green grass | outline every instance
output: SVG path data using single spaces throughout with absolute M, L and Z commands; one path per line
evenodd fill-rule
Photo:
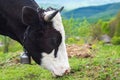
M 72 71 L 71 69 L 71 73 L 62 77 L 54 78 L 49 71 L 43 69 L 38 65 L 33 62 L 32 61 L 32 65 L 24 65 L 19 63 L 15 64 L 13 64 L 10 62 L 6 62 L 9 58 L 11 59 L 15 59 L 11 57 L 14 57 L 18 59 L 19 59 L 19 55 L 15 53 L 10 53 L 6 54 L 0 53 L 0 80 L 120 80 L 120 63 L 117 63 L 118 58 L 120 61 L 120 46 L 116 46 L 112 45 L 113 46 L 103 45 L 96 45 L 95 44 L 96 48 L 92 50 L 92 54 L 96 55 L 95 56 L 94 58 L 78 58 L 74 57 L 69 59 L 70 64 Z

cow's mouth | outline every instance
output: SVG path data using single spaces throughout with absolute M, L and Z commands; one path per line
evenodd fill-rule
M 66 69 L 68 70 L 65 70 L 65 72 L 60 74 L 56 74 L 53 70 L 52 72 L 52 75 L 55 77 L 61 77 L 70 73 L 70 69 Z

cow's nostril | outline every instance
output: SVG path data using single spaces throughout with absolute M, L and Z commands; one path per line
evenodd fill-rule
M 67 69 L 62 72 L 61 71 L 63 70 L 58 71 L 60 70 L 56 71 L 52 71 L 53 76 L 56 77 L 61 77 L 61 76 L 69 74 L 71 69 L 69 68 Z
M 67 74 L 70 73 L 70 69 L 65 70 L 65 73 L 63 74 Z

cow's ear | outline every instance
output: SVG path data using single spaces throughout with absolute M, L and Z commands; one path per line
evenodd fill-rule
M 31 8 L 32 7 L 24 6 L 22 9 L 22 19 L 23 23 L 27 24 L 28 25 L 35 25 L 39 24 L 39 17 L 37 11 Z

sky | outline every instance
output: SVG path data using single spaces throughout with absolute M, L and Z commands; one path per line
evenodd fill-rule
M 110 3 L 113 3 L 120 2 L 120 0 L 34 0 L 38 3 L 41 4 L 55 4 L 56 5 L 57 4 L 61 6 L 63 6 L 67 9 L 69 10 L 81 7 L 93 6 L 102 5 Z M 53 5 L 51 5 L 51 6 L 52 6 Z

